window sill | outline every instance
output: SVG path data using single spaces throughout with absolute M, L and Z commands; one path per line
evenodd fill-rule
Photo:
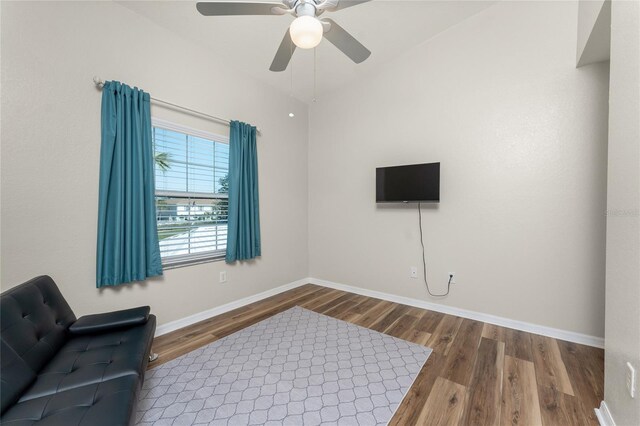
M 225 253 L 216 253 L 209 256 L 203 257 L 193 258 L 171 259 L 163 259 L 162 266 L 164 271 L 174 269 L 197 265 L 207 263 L 223 261 L 225 260 Z

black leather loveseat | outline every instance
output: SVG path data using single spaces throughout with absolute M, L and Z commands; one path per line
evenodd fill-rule
M 0 396 L 2 413 L 0 419 L 1 425 L 72 425 L 111 426 L 132 424 L 139 390 L 143 381 L 156 325 L 155 317 L 149 314 L 149 306 L 109 313 L 85 316 L 77 319 L 50 276 L 40 276 L 2 293 L 0 297 L 1 357 L 1 383 Z

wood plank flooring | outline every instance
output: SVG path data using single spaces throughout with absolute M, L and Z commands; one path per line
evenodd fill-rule
M 226 336 L 294 306 L 298 306 L 432 348 L 433 352 L 389 424 L 399 425 L 598 425 L 593 409 L 601 403 L 604 391 L 604 355 L 603 350 L 471 320 L 308 284 L 156 338 L 152 347 L 160 359 L 150 364 L 151 368 Z

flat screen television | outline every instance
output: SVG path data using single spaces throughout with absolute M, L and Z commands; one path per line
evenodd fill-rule
M 403 202 L 439 202 L 440 198 L 440 163 L 430 163 L 376 168 L 376 203 Z

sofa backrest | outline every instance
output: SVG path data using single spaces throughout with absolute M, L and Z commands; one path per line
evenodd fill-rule
M 67 339 L 67 329 L 76 319 L 74 314 L 52 279 L 48 276 L 40 276 L 0 294 L 0 321 L 2 341 L 6 343 L 27 365 L 36 374 L 58 351 Z

